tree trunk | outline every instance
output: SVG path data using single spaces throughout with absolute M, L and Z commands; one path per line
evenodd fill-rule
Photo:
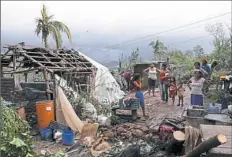
M 45 33 L 42 34 L 43 43 L 45 48 L 48 48 L 48 35 Z
M 226 136 L 222 134 L 219 134 L 215 136 L 208 139 L 204 141 L 200 144 L 194 149 L 185 156 L 186 157 L 197 157 L 201 154 L 207 151 L 209 151 L 209 150 L 222 144 L 225 144 L 227 142 L 227 138 Z

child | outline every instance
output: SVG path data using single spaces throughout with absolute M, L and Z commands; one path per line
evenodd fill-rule
M 172 98 L 172 105 L 174 105 L 175 101 L 175 97 L 177 94 L 177 88 L 176 81 L 175 77 L 171 77 L 170 81 L 169 90 L 169 97 Z
M 183 97 L 185 89 L 183 86 L 183 84 L 181 81 L 177 89 L 177 93 L 179 100 L 179 102 L 177 106 L 180 106 L 180 104 L 182 108 L 183 106 L 184 102 L 183 104 L 183 99 L 184 95 Z
M 206 81 L 205 80 L 202 75 L 202 72 L 199 70 L 194 70 L 194 77 L 191 78 L 188 82 L 189 83 L 187 83 L 191 91 L 191 105 L 201 105 L 202 107 L 203 103 L 203 90 L 205 86 Z
M 143 117 L 147 116 L 145 114 L 145 108 L 144 97 L 143 93 L 141 89 L 141 83 L 142 85 L 141 80 L 140 74 L 134 74 L 136 75 L 132 78 L 133 86 L 134 86 L 133 90 L 136 92 L 135 97 L 139 99 L 140 101 L 140 105 L 142 109 L 143 113 Z

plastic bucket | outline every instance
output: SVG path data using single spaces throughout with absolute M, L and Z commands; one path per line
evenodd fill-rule
M 62 134 L 62 144 L 65 145 L 69 146 L 74 144 L 74 139 L 75 135 L 73 131 L 71 130 L 65 130 Z
M 43 128 L 45 129 L 40 129 L 41 139 L 44 140 L 48 140 L 48 141 L 52 140 L 52 129 L 48 128 Z

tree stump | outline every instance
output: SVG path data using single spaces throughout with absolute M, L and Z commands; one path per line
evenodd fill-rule
M 182 147 L 185 140 L 185 134 L 183 132 L 179 131 L 174 131 L 172 135 L 171 133 L 165 145 L 165 149 L 169 154 L 171 153 L 178 154 L 182 152 Z

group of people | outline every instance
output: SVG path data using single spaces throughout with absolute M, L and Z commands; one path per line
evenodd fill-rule
M 168 68 L 166 63 L 163 63 L 161 69 L 156 68 L 154 64 L 155 63 L 152 63 L 149 68 L 145 69 L 144 72 L 145 73 L 148 75 L 148 93 L 150 96 L 151 90 L 154 97 L 155 95 L 155 90 L 157 78 L 157 73 L 159 73 L 159 78 L 161 95 L 161 99 L 163 102 L 164 103 L 168 103 L 168 99 L 171 98 L 172 98 L 172 103 L 174 106 L 176 94 L 179 98 L 179 102 L 178 106 L 182 105 L 183 107 L 183 93 L 184 91 L 183 84 L 180 82 L 178 86 L 177 86 L 175 77 L 173 76 L 172 75 L 170 69 Z
M 156 76 L 160 76 L 159 77 L 161 96 L 162 103 L 166 104 L 168 103 L 168 99 L 171 98 L 172 100 L 172 105 L 174 105 L 176 96 L 178 96 L 179 100 L 177 106 L 179 106 L 183 107 L 184 103 L 184 95 L 185 89 L 182 82 L 180 80 L 178 84 L 177 84 L 174 75 L 173 77 L 171 71 L 168 67 L 167 63 L 163 63 L 161 67 L 161 69 L 156 68 L 154 64 L 155 63 L 151 63 L 150 67 L 144 70 L 144 73 L 148 75 L 148 94 L 151 95 L 151 91 L 154 98 L 155 96 L 155 89 L 158 77 Z M 211 64 L 207 63 L 206 59 L 202 59 L 201 62 L 203 63 L 197 62 L 195 62 L 194 65 L 193 75 L 191 79 L 187 82 L 187 86 L 188 86 L 191 92 L 191 105 L 203 105 L 203 95 L 206 90 L 208 86 L 207 83 L 211 76 L 213 68 L 217 65 L 216 61 Z M 135 97 L 139 99 L 140 101 L 140 105 L 142 109 L 143 113 L 143 116 L 146 116 L 145 113 L 144 95 L 142 89 L 141 90 L 142 86 L 141 76 L 140 74 L 136 74 L 131 78 L 130 74 L 124 73 L 125 76 L 127 76 L 128 88 L 133 90 L 134 92 L 135 90 Z

